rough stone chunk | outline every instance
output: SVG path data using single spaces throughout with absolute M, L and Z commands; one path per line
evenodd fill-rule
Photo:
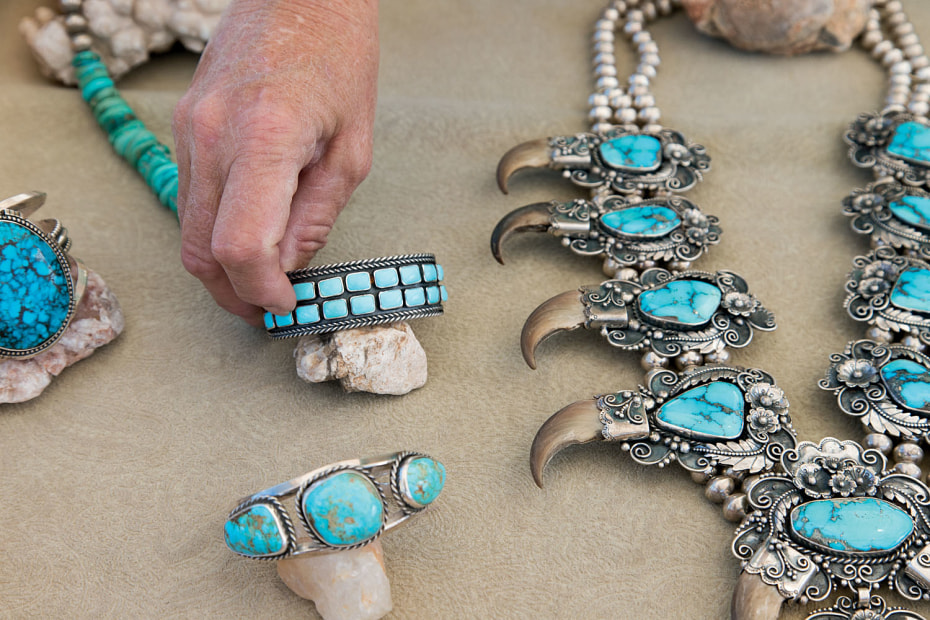
M 220 16 L 231 0 L 134 0 L 84 0 L 83 12 L 88 21 L 94 51 L 98 52 L 114 80 L 148 60 L 150 53 L 166 51 L 178 40 L 192 52 L 201 52 L 217 26 Z M 47 7 L 38 7 L 34 16 L 21 19 L 19 29 L 36 58 L 44 75 L 69 85 L 76 84 L 72 63 L 73 53 L 62 17 Z
M 98 348 L 112 341 L 123 331 L 124 318 L 116 297 L 98 274 L 88 269 L 87 287 L 73 319 L 60 340 L 49 349 L 32 358 L 24 359 L 10 359 L 0 361 L 0 403 L 23 402 L 39 396 L 52 380 L 67 367 L 89 356 Z
M 427 362 L 425 352 L 406 322 L 399 322 L 385 326 L 377 326 L 340 331 L 332 334 L 303 336 L 299 341 L 294 353 L 296 359 L 298 375 L 306 381 L 315 383 L 338 380 L 347 392 L 365 391 L 371 393 L 401 395 L 423 386 L 427 379 Z
M 326 620 L 377 620 L 392 611 L 390 584 L 384 569 L 383 552 L 379 539 L 372 543 L 360 548 L 321 555 L 302 555 L 281 560 L 277 564 L 278 574 L 288 587 L 300 597 L 314 601 L 318 612 Z
M 724 38 L 734 46 L 742 49 L 780 54 L 798 54 L 819 50 L 842 51 L 847 50 L 866 25 L 870 0 L 683 0 L 684 7 L 699 30 L 712 36 Z

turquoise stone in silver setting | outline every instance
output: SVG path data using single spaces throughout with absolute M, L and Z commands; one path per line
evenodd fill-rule
M 625 135 L 602 142 L 597 148 L 603 162 L 612 168 L 635 171 L 654 171 L 661 165 L 661 143 L 656 137 L 645 135 Z
M 600 217 L 601 224 L 608 229 L 627 236 L 648 238 L 661 237 L 666 235 L 681 225 L 681 219 L 674 210 L 663 206 L 639 206 L 608 212 Z
M 920 165 L 930 165 L 930 128 L 916 122 L 910 121 L 901 124 L 896 127 L 891 141 L 886 151 L 890 154 Z
M 903 359 L 898 359 L 885 364 L 881 369 L 881 377 L 893 399 L 906 408 L 930 414 L 930 369 L 914 361 Z
M 910 536 L 914 529 L 914 522 L 907 512 L 884 500 L 868 497 L 826 499 L 808 502 L 794 508 L 790 516 L 790 527 L 797 536 L 816 547 L 853 554 L 890 551 L 898 547 Z
M 239 554 L 251 557 L 271 557 L 283 554 L 287 549 L 287 538 L 280 521 L 272 507 L 265 504 L 255 504 L 228 520 L 224 527 L 225 541 L 229 549 Z
M 333 546 L 346 546 L 360 544 L 373 538 L 381 531 L 385 515 L 383 501 L 380 494 L 372 481 L 366 476 L 358 472 L 349 470 L 337 472 L 315 482 L 308 487 L 301 498 L 301 508 L 308 524 L 324 543 Z
M 727 382 L 717 381 L 689 390 L 669 400 L 657 411 L 656 418 L 658 424 L 667 429 L 685 436 L 704 439 L 726 440 L 738 438 L 742 433 L 744 425 L 744 394 L 737 386 Z
M 38 228 L 28 223 L 2 218 L 0 222 L 0 348 L 15 355 L 25 355 L 37 352 L 56 340 L 67 326 L 73 311 L 71 272 L 63 253 L 50 245 Z
M 897 218 L 906 223 L 917 228 L 930 231 L 930 198 L 919 196 L 904 196 L 900 200 L 892 201 L 889 205 L 889 209 Z
M 891 303 L 897 307 L 905 310 L 930 313 L 930 270 L 919 267 L 909 267 L 900 274 L 891 293 L 890 298 Z
M 432 503 L 439 495 L 445 485 L 446 472 L 444 466 L 439 462 L 427 457 L 414 457 L 403 464 L 398 473 L 401 492 L 405 502 L 415 508 L 422 508 Z
M 722 296 L 720 289 L 714 285 L 698 280 L 675 280 L 641 293 L 637 302 L 641 312 L 650 318 L 691 326 L 699 326 L 708 322 L 719 307 Z

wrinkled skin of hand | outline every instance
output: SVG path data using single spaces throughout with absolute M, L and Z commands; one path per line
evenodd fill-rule
M 204 52 L 189 89 L 176 107 L 173 124 L 179 170 L 178 210 L 182 233 L 182 262 L 189 272 L 200 279 L 221 307 L 257 326 L 264 308 L 281 315 L 294 309 L 297 300 L 284 271 L 302 268 L 323 245 L 339 213 L 370 169 L 378 67 L 377 0 L 233 0 Z

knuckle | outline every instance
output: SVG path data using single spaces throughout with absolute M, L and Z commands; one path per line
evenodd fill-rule
M 185 269 L 192 275 L 200 279 L 209 279 L 217 276 L 222 270 L 213 257 L 205 253 L 198 248 L 184 244 L 181 249 L 181 262 Z
M 267 252 L 261 242 L 238 231 L 231 235 L 215 235 L 211 243 L 211 252 L 214 259 L 220 264 L 228 268 L 237 269 L 245 268 L 258 263 L 264 258 Z
M 190 106 L 190 110 L 187 114 L 192 138 L 197 142 L 206 146 L 215 145 L 223 135 L 227 122 L 224 106 L 215 102 L 212 98 L 205 98 L 197 101 Z

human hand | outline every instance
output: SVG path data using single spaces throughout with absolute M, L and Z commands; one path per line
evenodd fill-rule
M 323 245 L 340 211 L 370 168 L 378 67 L 377 0 L 233 0 L 204 52 L 189 89 L 176 107 L 173 122 L 179 172 L 178 210 L 182 240 L 181 257 L 186 270 L 200 279 L 220 306 L 258 326 L 263 308 L 280 315 L 294 309 L 297 300 L 284 271 L 302 268 Z

